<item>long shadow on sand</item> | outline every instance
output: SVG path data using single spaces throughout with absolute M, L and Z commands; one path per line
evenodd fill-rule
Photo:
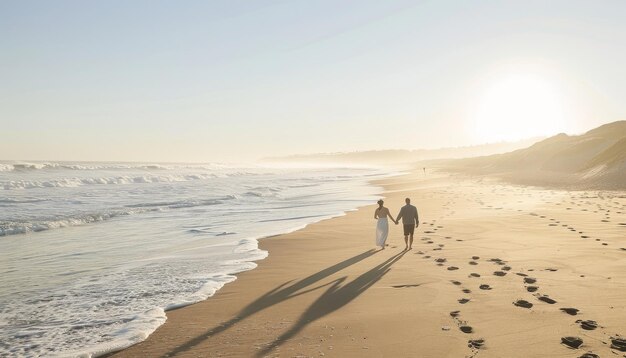
M 338 283 L 334 282 L 312 288 L 308 288 L 323 279 L 361 261 L 379 252 L 372 249 L 352 257 L 311 275 L 292 284 L 293 281 L 289 281 L 271 290 L 248 305 L 244 308 L 233 318 L 228 321 L 221 324 L 194 338 L 182 345 L 162 356 L 163 357 L 170 357 L 189 350 L 199 344 L 215 335 L 227 330 L 239 322 L 267 308 L 292 298 L 315 290 L 330 284 L 336 285 Z M 345 280 L 345 277 L 339 280 Z M 399 256 L 397 254 L 394 258 Z
M 320 318 L 331 313 L 344 306 L 356 298 L 378 281 L 390 270 L 391 266 L 401 258 L 408 251 L 403 251 L 395 255 L 346 284 L 342 286 L 340 285 L 347 279 L 346 275 L 332 282 L 330 287 L 304 311 L 295 324 L 287 331 L 262 350 L 257 353 L 257 357 L 262 357 L 281 344 L 294 336 L 307 325 Z

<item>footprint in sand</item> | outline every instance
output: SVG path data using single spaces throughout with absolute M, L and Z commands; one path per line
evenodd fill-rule
M 528 292 L 536 292 L 538 289 L 538 287 L 536 286 L 527 286 L 526 288 Z
M 472 265 L 478 265 L 478 263 L 474 261 L 470 261 L 469 264 Z
M 447 261 L 447 259 L 443 258 L 439 258 L 435 260 L 435 261 L 439 263 L 443 263 Z
M 612 341 L 611 348 L 614 349 L 618 350 L 622 352 L 626 352 L 626 339 L 619 337 L 611 337 L 611 343 Z
M 462 298 L 458 300 L 459 303 L 464 304 L 470 301 L 470 299 L 466 298 Z
M 468 276 L 475 277 L 481 277 L 481 275 L 477 273 L 472 273 Z
M 485 342 L 484 339 L 476 339 L 474 340 L 469 340 L 468 343 L 468 347 L 470 348 L 479 349 L 483 346 Z
M 446 269 L 451 271 L 455 270 L 458 270 L 459 268 L 454 266 L 450 266 Z
M 486 284 L 482 284 L 478 287 L 482 290 L 490 290 L 493 289 L 489 286 L 491 285 Z
M 538 281 L 534 278 L 530 277 L 525 277 L 524 280 L 525 283 L 530 284 L 536 283 Z
M 450 316 L 454 318 L 459 316 L 460 312 L 461 311 L 456 310 L 458 311 L 454 311 L 450 312 Z
M 552 299 L 547 296 L 539 296 L 538 299 L 539 300 L 546 303 L 551 304 L 558 302 Z
M 585 353 L 578 358 L 600 358 L 599 355 L 589 352 L 586 352 L 588 353 Z
M 471 290 L 469 289 L 463 289 L 462 292 L 467 293 L 471 293 Z
M 453 283 L 451 284 L 457 285 L 461 285 L 461 282 L 459 281 L 453 280 L 449 282 Z
M 478 260 L 481 258 L 478 256 L 472 256 L 472 260 Z
M 393 288 L 406 288 L 417 287 L 421 285 L 419 284 L 407 284 L 403 285 L 396 285 L 390 286 Z
M 466 333 L 468 334 L 473 332 L 473 328 L 471 326 L 465 325 L 463 325 L 458 328 L 464 333 Z
M 589 330 L 595 330 L 597 327 L 598 329 L 598 324 L 596 321 L 590 320 L 577 320 L 576 323 L 579 323 L 582 329 Z
M 565 345 L 571 348 L 576 349 L 582 345 L 583 344 L 583 340 L 582 339 L 578 337 L 569 336 L 567 337 L 563 337 L 561 338 L 561 342 Z
M 493 274 L 493 275 L 501 277 L 505 276 L 508 273 L 501 271 L 495 271 Z
M 511 267 L 509 266 L 503 266 L 501 269 L 504 271 L 510 271 L 511 269 Z
M 516 273 L 516 275 L 524 277 L 529 276 L 527 274 L 521 273 Z
M 513 305 L 524 308 L 528 308 L 528 309 L 532 307 L 533 305 L 533 304 L 525 300 L 518 300 L 512 303 L 515 304 Z
M 574 316 L 578 314 L 579 310 L 575 308 L 560 308 L 560 310 L 570 315 L 572 315 Z

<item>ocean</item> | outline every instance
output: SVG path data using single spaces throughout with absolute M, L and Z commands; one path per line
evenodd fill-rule
M 303 228 L 308 224 L 339 215 L 361 206 L 375 202 L 381 189 L 371 185 L 370 180 L 390 175 L 386 169 L 335 167 L 336 168 L 305 167 L 296 168 L 256 165 L 194 164 L 65 163 L 0 162 L 0 356 L 49 357 L 98 356 L 142 341 L 166 320 L 165 311 L 206 299 L 226 284 L 236 279 L 236 273 L 255 268 L 255 262 L 269 255 L 258 247 L 258 239 Z

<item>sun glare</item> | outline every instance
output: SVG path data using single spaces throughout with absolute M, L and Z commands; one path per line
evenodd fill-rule
M 565 126 L 562 100 L 558 90 L 553 84 L 538 76 L 530 74 L 509 74 L 496 80 L 489 85 L 475 103 L 475 108 L 472 114 L 472 121 L 474 134 L 477 139 L 484 142 L 513 141 L 532 137 L 553 135 L 563 131 Z

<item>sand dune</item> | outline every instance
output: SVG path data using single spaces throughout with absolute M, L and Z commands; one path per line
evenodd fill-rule
M 518 150 L 508 153 L 490 156 L 450 161 L 444 164 L 450 169 L 475 174 L 492 174 L 519 183 L 538 185 L 561 186 L 578 189 L 596 188 L 601 189 L 626 189 L 626 121 L 618 121 L 595 128 L 582 135 L 574 136 L 560 134 L 537 143 L 527 148 Z

